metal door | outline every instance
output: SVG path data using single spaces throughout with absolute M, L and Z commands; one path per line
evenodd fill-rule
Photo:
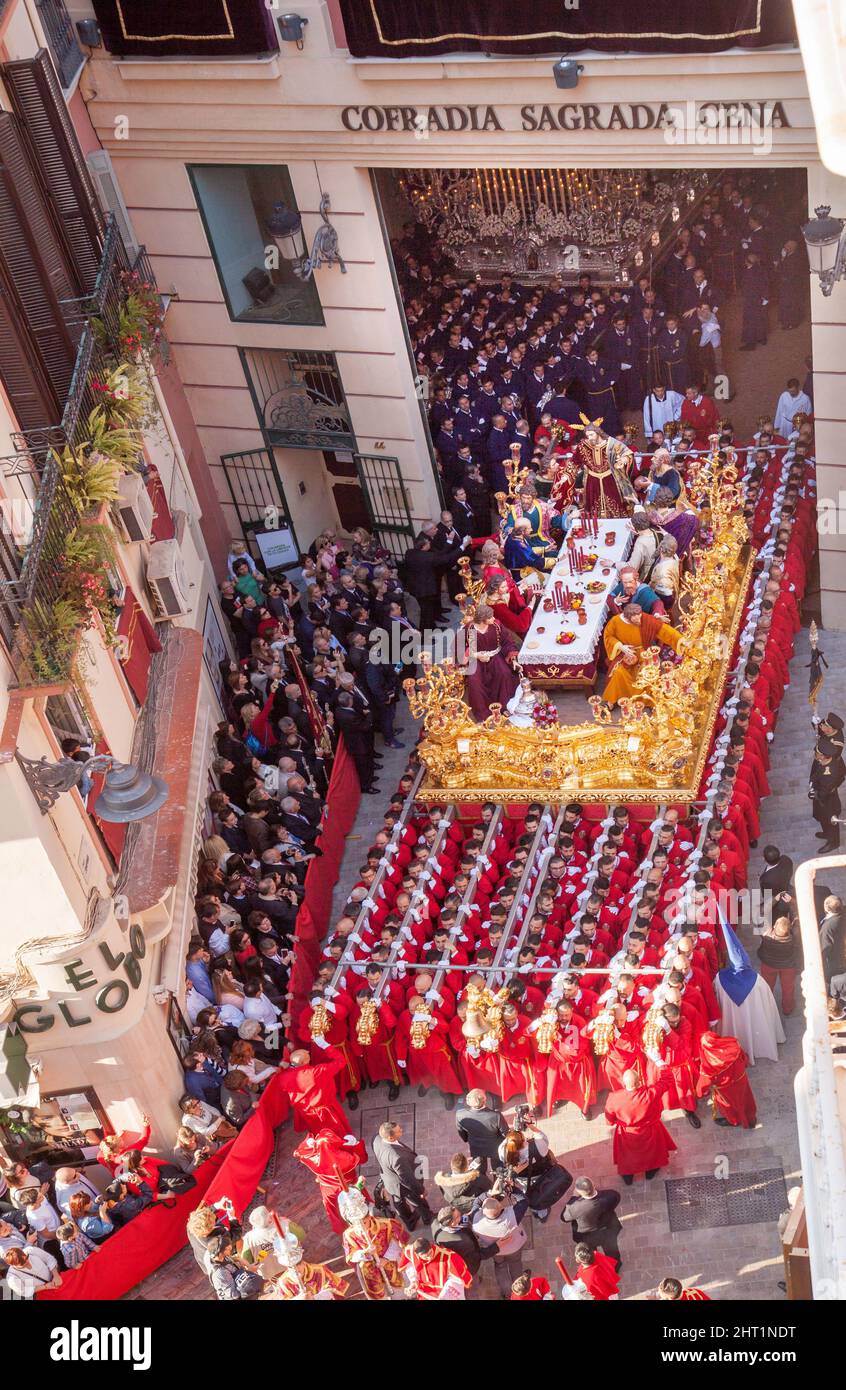
M 255 558 L 270 568 L 290 568 L 298 563 L 299 549 L 283 486 L 271 450 L 261 448 L 222 455 L 221 462 L 240 529 Z
M 373 531 L 380 543 L 398 559 L 402 558 L 412 543 L 416 532 L 412 520 L 408 497 L 397 458 L 355 453 L 354 457 L 359 479 Z

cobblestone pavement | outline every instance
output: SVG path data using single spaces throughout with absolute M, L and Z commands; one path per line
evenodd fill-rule
M 665 1181 L 696 1177 L 729 1177 L 742 1188 L 741 1175 L 783 1174 L 786 1189 L 800 1180 L 792 1080 L 801 1061 L 802 1015 L 797 1013 L 785 1020 L 787 1039 L 778 1063 L 764 1061 L 749 1070 L 758 1106 L 758 1125 L 754 1131 L 717 1128 L 704 1104 L 700 1105 L 702 1128 L 695 1132 L 676 1111 L 666 1121 L 679 1149 L 657 1179 L 622 1188 L 620 1247 L 623 1259 L 620 1296 L 632 1300 L 646 1297 L 664 1275 L 671 1274 L 704 1288 L 714 1299 L 777 1300 L 784 1296 L 777 1284 L 783 1275 L 775 1217 L 739 1225 L 712 1224 L 671 1232 Z M 772 747 L 771 795 L 763 804 L 761 836 L 749 876 L 753 885 L 761 866 L 760 848 L 773 841 L 798 862 L 816 852 L 815 825 L 808 814 L 807 777 L 813 743 L 807 697 L 808 634 L 801 632 Z M 420 1098 L 414 1090 L 389 1107 L 385 1086 L 362 1093 L 360 1110 L 350 1115 L 351 1130 L 370 1139 L 389 1113 L 402 1121 L 408 1137 L 434 1174 L 459 1147 L 453 1117 L 438 1094 Z M 291 1131 L 280 1131 L 276 1154 L 263 1180 L 266 1193 L 259 1196 L 304 1225 L 308 1233 L 306 1253 L 313 1260 L 337 1258 L 340 1244 L 329 1228 L 311 1177 L 290 1157 Z M 554 1151 L 575 1176 L 587 1174 L 600 1186 L 621 1187 L 611 1161 L 610 1132 L 600 1113 L 588 1123 L 571 1106 L 542 1124 Z M 127 1296 L 140 1299 L 208 1298 L 210 1288 L 187 1248 Z M 572 1241 L 555 1208 L 546 1226 L 530 1220 L 524 1264 L 535 1272 L 554 1277 L 554 1257 L 560 1253 L 572 1269 Z M 819 711 L 846 709 L 846 635 L 823 632 L 820 639 L 829 665 Z M 336 894 L 336 905 L 341 906 L 373 829 L 381 822 L 382 798 L 367 798 L 350 840 Z M 403 763 L 403 753 L 387 750 L 382 788 L 387 795 Z M 481 1297 L 497 1298 L 492 1272 L 483 1266 Z M 692 1222 L 710 1220 L 694 1195 L 685 1208 Z M 754 962 L 755 936 L 745 929 L 745 943 Z M 837 892 L 846 886 L 833 871 L 828 885 Z M 439 1194 L 430 1181 L 430 1202 L 437 1209 Z

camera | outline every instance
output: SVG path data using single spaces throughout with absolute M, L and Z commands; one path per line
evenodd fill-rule
M 536 1112 L 534 1107 L 527 1103 L 521 1103 L 515 1109 L 515 1113 L 512 1127 L 515 1131 L 524 1132 L 528 1128 L 533 1127 L 536 1117 Z

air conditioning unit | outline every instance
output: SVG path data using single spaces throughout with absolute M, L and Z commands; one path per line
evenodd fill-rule
M 186 615 L 191 611 L 192 605 L 189 595 L 189 586 L 178 541 L 173 538 L 154 543 L 151 547 L 146 576 L 156 610 L 156 621 L 164 621 Z
M 148 541 L 152 533 L 154 514 L 154 507 L 152 499 L 143 479 L 139 473 L 131 472 L 120 477 L 117 507 L 125 532 L 130 542 Z

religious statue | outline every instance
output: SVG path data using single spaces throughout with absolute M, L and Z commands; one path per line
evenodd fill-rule
M 539 499 L 535 485 L 527 481 L 520 488 L 514 501 L 506 507 L 502 514 L 502 528 L 504 537 L 508 536 L 519 520 L 528 521 L 531 526 L 526 538 L 532 551 L 545 565 L 551 558 L 553 565 L 557 558 L 558 548 L 552 539 L 551 528 L 560 522 L 552 507 Z
M 379 1217 L 370 1213 L 366 1199 L 358 1188 L 353 1187 L 342 1193 L 338 1200 L 339 1212 L 348 1224 L 342 1238 L 345 1259 L 357 1268 L 362 1287 L 368 1300 L 383 1300 L 392 1298 L 395 1290 L 403 1289 L 403 1280 L 398 1268 L 398 1261 L 408 1236 L 402 1224 L 394 1218 Z
M 628 476 L 634 458 L 628 446 L 599 430 L 596 424 L 588 423 L 584 425 L 584 437 L 573 449 L 574 464 L 582 473 L 583 510 L 603 518 L 617 518 L 629 516 L 635 500 L 635 493 Z
M 681 634 L 674 628 L 659 618 L 646 613 L 636 603 L 629 603 L 622 612 L 609 620 L 603 632 L 603 641 L 609 662 L 609 677 L 603 696 L 608 706 L 637 694 L 636 677 L 644 649 L 654 643 L 666 645 L 677 651 L 683 641 Z
M 491 705 L 498 704 L 502 709 L 506 706 L 518 687 L 518 676 L 514 669 L 517 663 L 518 648 L 509 632 L 497 622 L 491 608 L 486 604 L 480 604 L 476 609 L 473 619 L 468 628 L 469 659 L 467 673 L 467 696 L 474 718 L 481 723 L 491 715 Z

